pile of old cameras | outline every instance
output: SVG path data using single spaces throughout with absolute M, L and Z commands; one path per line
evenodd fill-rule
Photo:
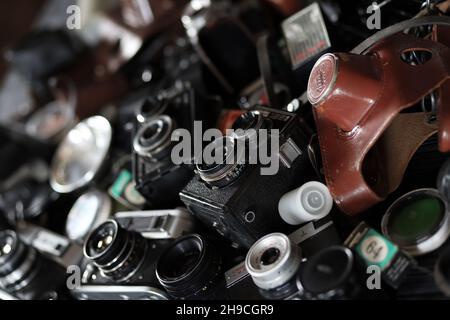
M 442 297 L 450 295 L 450 253 L 447 247 L 449 234 L 450 164 L 436 157 L 429 143 L 419 150 L 412 177 L 398 193 L 357 221 L 345 218 L 335 205 L 321 173 L 318 149 L 310 107 L 292 94 L 290 99 L 277 99 L 279 106 L 269 104 L 259 81 L 243 88 L 244 77 L 232 70 L 209 65 L 207 69 L 188 39 L 182 38 L 174 42 L 162 57 L 163 75 L 121 101 L 114 116 L 96 115 L 71 125 L 58 141 L 51 163 L 32 158 L 12 145 L 2 146 L 1 153 L 7 155 L 5 166 L 17 161 L 16 168 L 1 186 L 0 205 L 0 299 L 160 300 L 175 299 L 185 300 L 342 299 L 385 299 L 411 297 Z M 200 146 L 200 150 L 220 148 L 226 157 L 234 153 L 238 142 L 257 149 L 262 145 L 252 145 L 251 133 L 263 128 L 270 133 L 264 143 L 277 138 L 279 147 L 273 151 L 280 166 L 274 175 L 261 175 L 264 165 L 245 162 L 210 164 L 195 163 L 195 155 L 181 163 L 174 163 L 171 152 L 177 143 L 172 138 L 179 128 L 195 135 L 195 125 L 201 121 L 203 128 L 242 129 L 243 135 L 227 135 Z M 401 228 L 401 219 L 413 219 L 414 208 L 426 210 L 428 216 L 417 217 L 423 224 L 407 230 Z M 380 211 L 383 215 L 379 232 L 369 227 L 377 225 Z M 221 41 L 212 30 L 208 41 Z M 239 100 L 240 110 L 226 107 Z M 229 89 L 243 93 L 236 97 L 229 93 Z M 209 84 L 221 88 L 209 92 Z M 431 166 L 420 159 L 433 159 Z M 245 76 L 252 78 L 251 70 L 245 70 Z M 219 76 L 211 68 L 225 72 Z

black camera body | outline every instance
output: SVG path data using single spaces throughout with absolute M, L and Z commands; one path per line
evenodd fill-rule
M 115 220 L 108 220 L 93 231 L 86 241 L 84 247 L 84 254 L 86 258 L 83 268 L 82 283 L 81 287 L 72 290 L 72 294 L 79 299 L 103 299 L 107 296 L 111 299 L 119 299 L 121 294 L 129 299 L 134 299 L 138 296 L 146 296 L 146 299 L 159 300 L 167 299 L 166 295 L 159 284 L 155 272 L 157 260 L 166 247 L 170 244 L 173 240 L 152 240 L 143 238 L 139 233 L 123 229 Z M 125 291 L 129 292 L 129 297 Z
M 20 238 L 16 232 L 10 230 L 0 231 L 0 291 L 8 294 L 10 299 L 29 300 L 49 300 L 64 299 L 68 297 L 65 286 L 66 280 L 66 274 L 64 268 L 56 262 L 45 256 L 32 246 L 27 244 Z
M 279 130 L 279 150 L 275 150 L 279 156 L 279 171 L 274 175 L 260 175 L 261 164 L 250 164 L 242 166 L 233 172 L 235 180 L 223 186 L 212 187 L 201 178 L 200 174 L 196 175 L 182 191 L 180 197 L 190 212 L 207 226 L 215 230 L 232 242 L 234 247 L 248 248 L 258 239 L 264 235 L 273 232 L 289 232 L 294 229 L 283 222 L 278 213 L 278 201 L 286 192 L 307 181 L 314 175 L 307 149 L 311 134 L 310 130 L 300 117 L 293 113 L 262 107 L 255 108 L 252 122 L 261 120 L 270 123 L 270 128 Z
M 206 98 L 201 95 L 187 82 L 177 82 L 173 88 L 161 92 L 157 95 L 150 97 L 146 100 L 137 116 L 138 122 L 133 144 L 133 174 L 137 189 L 152 206 L 159 208 L 172 207 L 180 202 L 178 194 L 193 176 L 193 166 L 188 164 L 175 165 L 170 158 L 173 145 L 171 141 L 171 135 L 175 129 L 185 129 L 192 132 L 195 120 L 203 120 L 208 127 L 212 124 L 214 112 L 207 113 L 210 119 L 204 119 L 199 116 L 204 114 L 203 109 Z

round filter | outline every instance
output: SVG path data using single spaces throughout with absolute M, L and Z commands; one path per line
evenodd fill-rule
M 50 182 L 51 186 L 56 192 L 63 193 L 69 193 L 86 186 L 93 180 L 102 166 L 107 156 L 110 146 L 112 138 L 112 128 L 108 120 L 100 116 L 94 116 L 81 122 L 69 132 L 59 146 L 52 161 Z
M 428 253 L 440 247 L 448 238 L 450 229 L 447 205 L 436 189 L 420 189 L 407 194 L 395 201 L 387 211 L 382 221 L 382 227 L 383 233 L 406 252 L 412 255 L 420 255 Z

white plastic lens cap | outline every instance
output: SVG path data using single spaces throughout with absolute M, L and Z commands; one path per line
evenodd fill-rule
M 293 225 L 297 225 L 321 219 L 329 214 L 333 206 L 333 200 L 327 186 L 319 182 L 313 181 L 305 184 L 299 188 L 289 192 L 280 199 L 278 206 L 279 213 L 282 219 L 287 223 Z

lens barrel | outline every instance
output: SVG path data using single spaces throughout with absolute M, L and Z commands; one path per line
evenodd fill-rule
M 130 280 L 137 272 L 142 265 L 147 253 L 148 246 L 146 241 L 140 234 L 128 231 L 122 228 L 113 220 L 108 220 L 91 232 L 86 241 L 84 247 L 84 255 L 96 265 L 104 276 L 112 280 L 119 282 L 124 282 Z
M 157 265 L 156 274 L 160 283 L 173 298 L 180 299 L 190 300 L 193 299 L 205 299 L 212 296 L 219 287 L 223 279 L 223 274 L 220 257 L 212 246 L 200 235 L 195 234 L 180 238 L 173 243 L 160 257 Z
M 175 123 L 168 115 L 160 115 L 162 116 L 155 117 L 142 125 L 136 134 L 133 141 L 133 148 L 136 153 L 144 157 L 157 160 L 163 158 L 169 154 L 170 154 L 171 150 L 170 146 L 172 145 L 171 136 L 176 127 Z
M 253 135 L 257 135 L 259 129 L 267 129 L 267 124 L 262 114 L 258 111 L 250 111 L 241 115 L 234 123 L 232 128 L 233 130 L 233 137 L 236 139 L 242 139 L 251 140 L 257 138 Z
M 356 276 L 354 257 L 351 250 L 342 246 L 334 246 L 321 251 L 303 263 L 298 274 L 297 283 L 298 288 L 304 298 L 309 299 L 319 299 L 323 300 L 338 299 L 346 299 L 353 298 L 354 293 L 359 289 L 360 285 Z
M 7 230 L 0 232 L 0 287 L 4 288 L 6 291 L 13 292 L 22 289 L 30 283 L 36 275 L 39 269 L 40 261 L 40 257 L 34 248 L 29 247 L 22 242 L 14 231 Z
M 208 164 L 206 163 L 196 164 L 196 170 L 201 179 L 211 187 L 214 188 L 222 188 L 229 185 L 239 178 L 245 168 L 245 163 L 242 152 L 237 149 L 237 145 L 233 138 L 226 136 L 215 140 L 204 149 L 215 153 L 213 155 L 221 155 L 221 159 L 214 159 L 214 163 Z
M 256 286 L 263 290 L 272 290 L 277 289 L 287 284 L 297 273 L 301 260 L 300 248 L 291 242 L 291 241 L 286 235 L 279 233 L 274 233 L 265 236 L 257 241 L 249 250 L 246 257 L 245 264 L 246 268 L 253 280 Z

